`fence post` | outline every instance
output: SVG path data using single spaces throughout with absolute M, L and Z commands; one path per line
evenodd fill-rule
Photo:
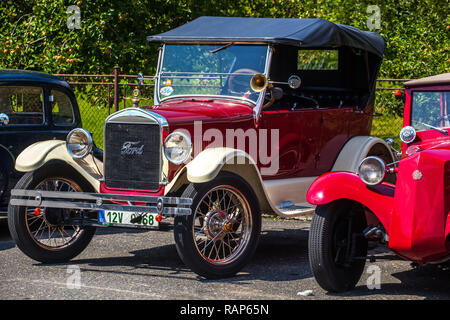
M 114 65 L 114 106 L 115 112 L 119 110 L 119 87 L 118 89 L 119 81 L 119 75 L 120 67 L 116 65 L 115 67 Z

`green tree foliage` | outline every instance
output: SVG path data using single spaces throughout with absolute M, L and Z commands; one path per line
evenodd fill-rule
M 3 0 L 0 5 L 0 67 L 39 70 L 51 73 L 111 73 L 114 65 L 120 65 L 123 73 L 134 74 L 138 72 L 154 73 L 157 56 L 157 46 L 146 43 L 146 36 L 169 30 L 202 15 L 260 17 L 321 18 L 367 30 L 367 21 L 371 14 L 367 12 L 368 5 L 377 5 L 381 10 L 381 28 L 376 30 L 386 41 L 387 46 L 380 77 L 413 78 L 450 71 L 450 4 L 448 0 L 279 0 L 243 0 L 239 1 L 219 0 L 98 0 L 94 1 L 80 0 Z M 73 12 L 66 13 L 69 5 L 77 5 L 81 12 L 81 28 L 70 30 L 66 22 Z

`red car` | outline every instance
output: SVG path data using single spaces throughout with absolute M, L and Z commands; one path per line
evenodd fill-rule
M 318 206 L 312 221 L 309 239 L 309 252 L 311 268 L 317 281 L 324 290 L 338 292 L 352 289 L 360 278 L 366 261 L 368 241 L 378 241 L 388 244 L 389 249 L 401 257 L 419 264 L 444 262 L 450 258 L 450 129 L 450 72 L 405 83 L 405 92 L 404 127 L 400 133 L 400 138 L 403 142 L 401 160 L 389 164 L 377 157 L 368 157 L 361 162 L 357 174 L 348 172 L 335 172 L 322 175 L 311 186 L 307 195 L 308 201 Z M 390 184 L 384 180 L 391 175 L 397 175 L 396 184 Z
M 107 117 L 104 127 L 104 158 L 102 163 L 91 156 L 92 139 L 88 133 L 79 129 L 69 134 L 66 141 L 49 141 L 30 147 L 19 156 L 16 162 L 17 170 L 28 172 L 14 189 L 9 212 L 11 233 L 19 248 L 38 261 L 63 261 L 73 258 L 87 246 L 96 227 L 113 226 L 150 229 L 173 228 L 176 246 L 181 259 L 194 271 L 208 279 L 234 275 L 249 261 L 257 245 L 263 213 L 285 217 L 291 217 L 313 211 L 313 207 L 306 202 L 306 192 L 313 181 L 322 174 L 334 170 L 356 171 L 358 163 L 369 154 L 379 156 L 389 162 L 394 158 L 386 141 L 369 136 L 373 114 L 375 83 L 385 47 L 383 39 L 377 34 L 318 19 L 269 19 L 202 17 L 175 29 L 147 39 L 160 45 L 153 106 L 127 108 Z

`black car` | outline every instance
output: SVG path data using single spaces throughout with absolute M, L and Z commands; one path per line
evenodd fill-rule
M 22 174 L 14 169 L 14 163 L 16 158 L 25 148 L 38 141 L 57 139 L 65 140 L 68 133 L 73 129 L 82 126 L 77 102 L 74 94 L 67 82 L 57 77 L 42 72 L 15 70 L 0 70 L 0 220 L 6 218 L 9 195 L 9 191 L 15 184 Z

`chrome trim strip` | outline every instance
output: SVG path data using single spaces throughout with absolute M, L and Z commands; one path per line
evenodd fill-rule
M 253 109 L 254 119 L 256 124 L 258 124 L 262 110 L 263 104 L 264 104 L 265 94 L 267 90 L 267 88 L 261 92 L 256 104 L 255 108 Z M 269 75 L 271 62 L 274 49 L 272 46 L 268 46 L 268 50 L 266 60 L 266 68 L 264 74 L 268 80 L 269 82 Z
M 53 208 L 88 210 L 110 210 L 131 212 L 152 213 L 158 213 L 166 215 L 191 215 L 191 210 L 190 206 L 192 203 L 192 199 L 188 198 L 162 197 L 154 197 L 123 195 L 84 193 L 70 192 L 61 192 L 12 189 L 10 204 L 17 206 L 42 207 Z M 142 202 L 147 204 L 143 206 L 133 205 L 123 205 L 111 203 L 103 203 L 103 201 L 111 201 Z M 162 204 L 162 208 L 158 207 L 158 203 Z M 164 204 L 173 206 L 165 207 Z M 82 200 L 79 202 L 70 200 L 75 200 Z
M 63 201 L 42 201 L 40 204 L 39 201 L 34 200 L 20 199 L 11 199 L 10 204 L 17 206 L 37 207 L 52 208 L 72 209 L 81 210 L 99 210 L 122 211 L 128 212 L 151 213 L 162 213 L 156 206 L 130 206 L 111 204 L 107 204 L 97 205 L 94 203 L 77 202 Z M 178 208 L 168 207 L 163 209 L 162 214 L 170 216 L 171 215 L 191 215 L 191 208 Z
M 105 124 L 109 122 L 120 123 L 125 123 L 122 121 L 117 121 L 118 118 L 125 117 L 130 117 L 143 118 L 143 121 L 130 121 L 133 123 L 148 122 L 144 120 L 152 120 L 158 123 L 161 127 L 168 126 L 168 121 L 162 116 L 157 113 L 142 108 L 130 107 L 125 109 L 117 111 L 106 118 Z
M 161 70 L 164 60 L 164 56 L 166 44 L 164 42 L 162 47 L 158 61 L 157 70 L 157 75 L 154 77 L 157 78 L 157 82 L 155 82 L 155 89 L 154 93 L 155 97 L 154 100 L 159 104 L 172 98 L 176 98 L 177 96 L 162 98 L 164 99 L 160 99 L 159 92 L 159 87 L 161 75 Z M 190 95 L 185 97 L 194 97 L 192 96 L 201 97 L 212 97 L 223 98 L 242 101 L 249 102 L 257 107 L 259 100 L 263 100 L 261 104 L 264 102 L 265 90 L 259 94 L 260 95 L 256 103 L 252 100 L 230 96 L 226 96 L 202 95 Z M 270 67 L 271 59 L 272 55 L 273 47 L 264 42 L 259 45 L 267 45 L 266 62 L 264 73 L 268 79 L 268 74 Z M 254 45 L 259 43 L 250 43 L 242 42 L 243 43 L 232 42 L 238 44 L 250 44 Z M 216 42 L 206 42 L 200 44 L 219 44 Z M 189 42 L 189 41 L 184 44 L 195 44 L 198 42 Z M 175 44 L 174 42 L 169 44 Z
M 161 103 L 160 95 L 159 94 L 160 88 L 161 74 L 161 70 L 163 65 L 165 49 L 165 48 L 166 45 L 164 43 L 161 49 L 160 49 L 158 61 L 156 79 L 157 77 L 157 82 L 155 82 L 154 93 L 155 98 L 154 101 L 156 101 L 158 105 L 159 104 Z
M 157 65 L 156 74 L 154 77 L 154 103 L 155 105 L 159 105 L 160 104 L 159 95 L 160 74 L 160 72 L 162 64 L 162 60 L 164 49 L 165 46 L 163 45 L 159 47 L 158 52 L 158 61 Z
M 188 198 L 181 198 L 158 196 L 146 196 L 134 195 L 112 194 L 91 193 L 75 192 L 70 192 L 71 197 L 67 196 L 68 192 L 50 191 L 31 190 L 21 189 L 12 189 L 11 192 L 11 196 L 16 196 L 35 197 L 37 196 L 49 198 L 65 198 L 81 200 L 93 200 L 97 201 L 98 199 L 110 201 L 126 201 L 135 202 L 156 203 L 161 200 L 163 204 L 180 205 L 188 206 L 192 204 L 192 199 Z

